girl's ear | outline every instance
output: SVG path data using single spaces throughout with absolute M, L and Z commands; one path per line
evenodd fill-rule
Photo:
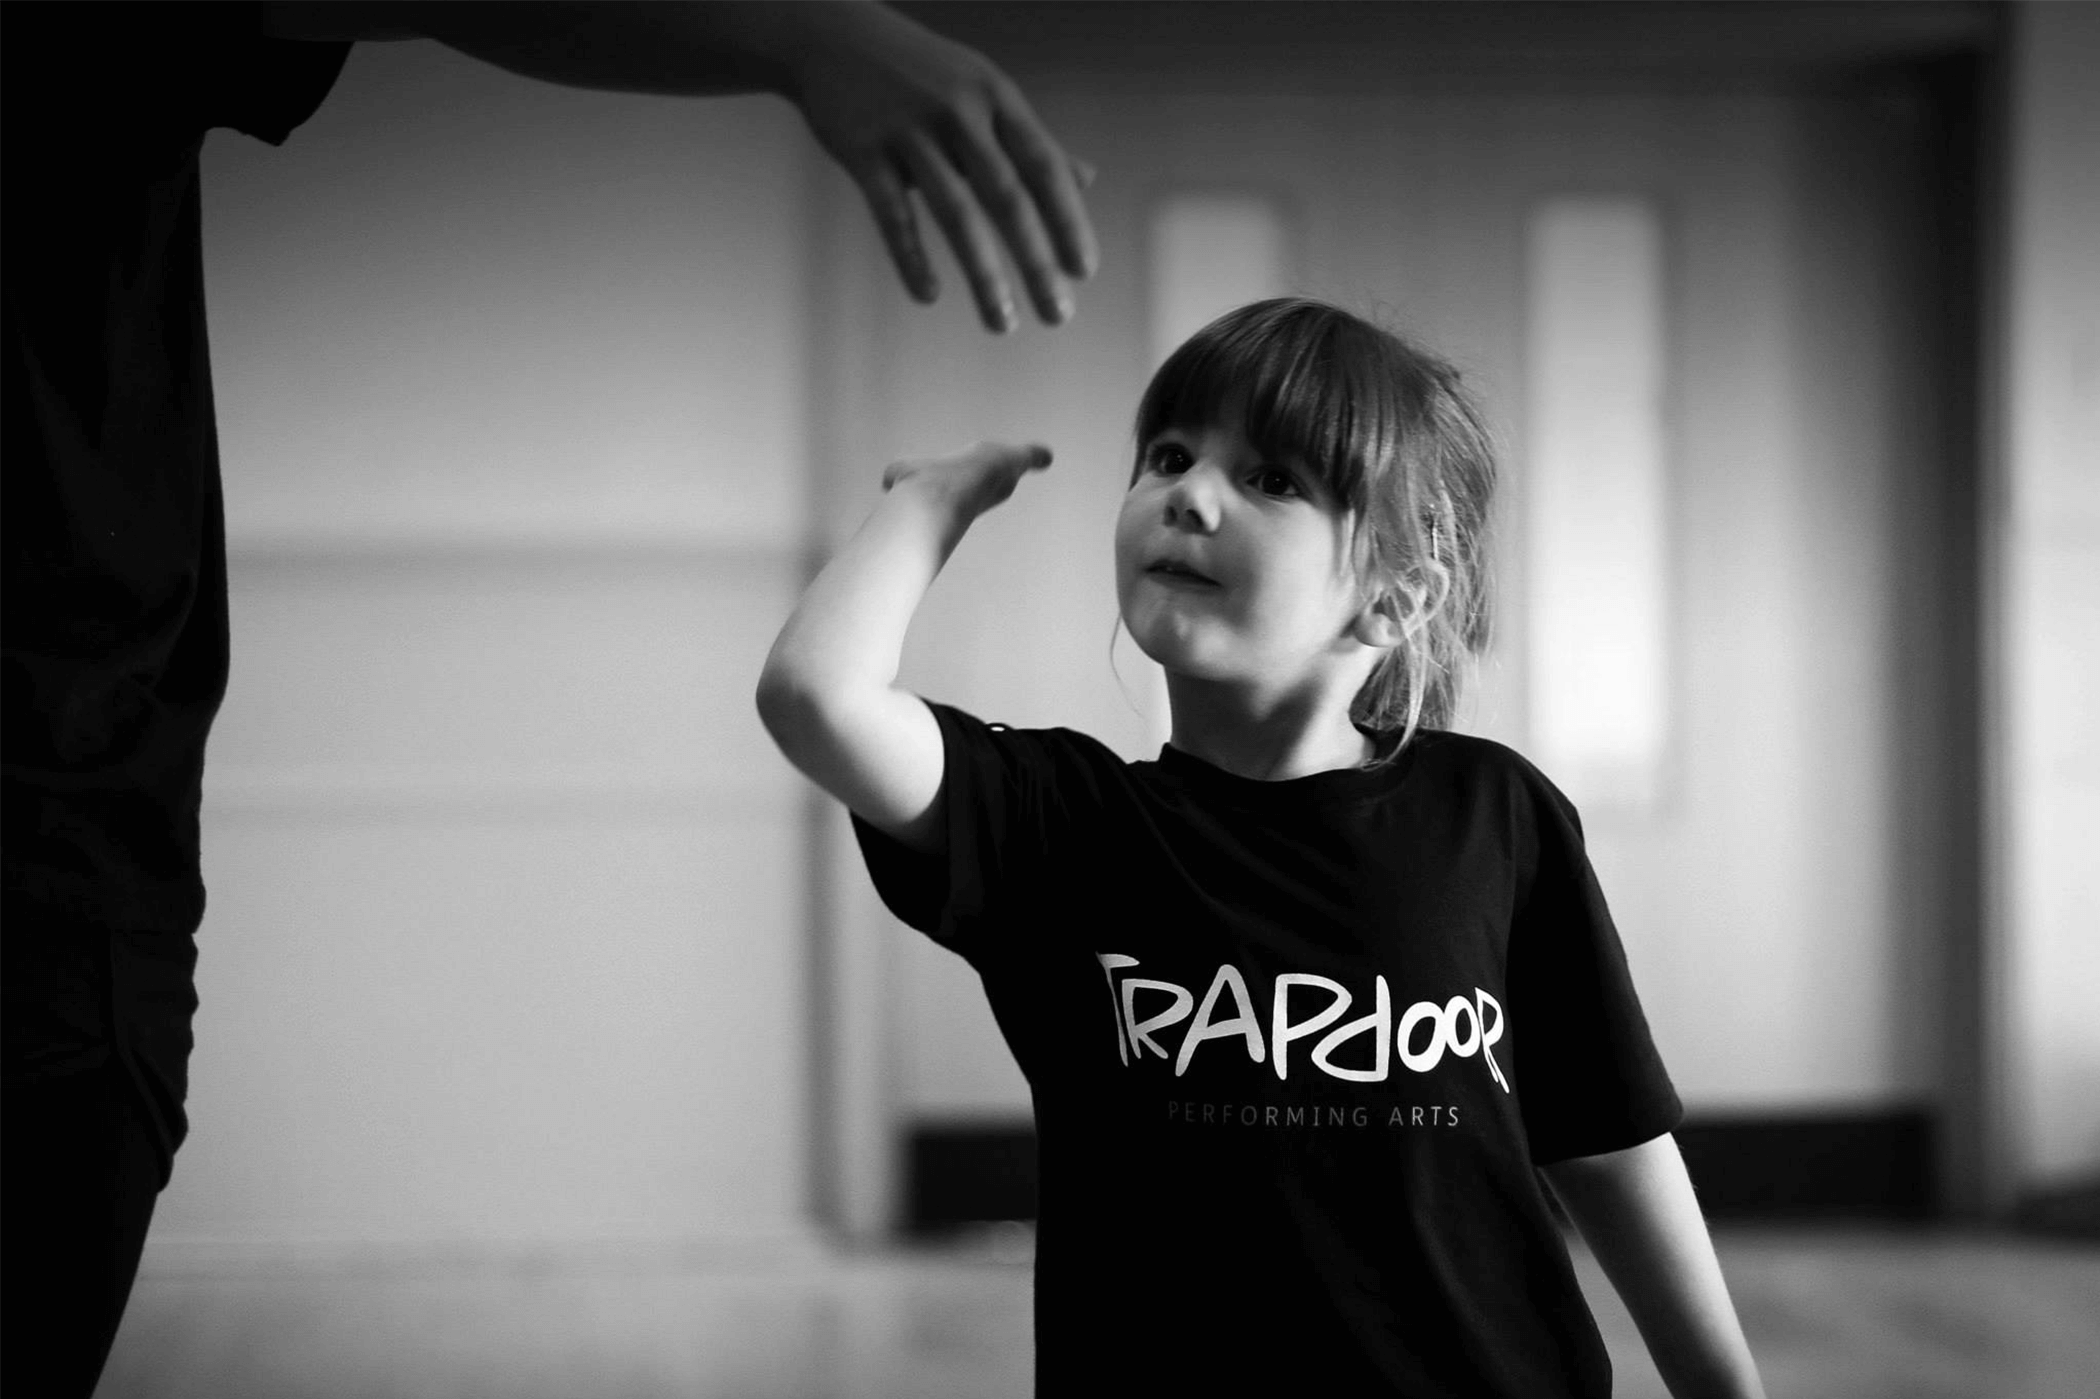
M 1397 588 L 1387 588 L 1358 612 L 1350 628 L 1351 635 L 1362 644 L 1381 650 L 1388 650 L 1400 644 L 1406 636 L 1405 618 L 1411 610 L 1411 601 Z

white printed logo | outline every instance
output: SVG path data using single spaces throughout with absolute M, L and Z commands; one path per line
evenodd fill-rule
M 1394 1027 L 1390 991 L 1383 975 L 1375 979 L 1375 1009 L 1358 1018 L 1336 1026 L 1352 1005 L 1351 992 L 1339 982 L 1311 973 L 1286 973 L 1275 978 L 1267 1043 L 1274 1048 L 1273 1066 L 1279 1081 L 1288 1079 L 1291 1045 L 1327 1030 L 1311 1051 L 1311 1064 L 1330 1077 L 1359 1082 L 1383 1082 L 1388 1076 L 1392 1054 L 1416 1074 L 1432 1071 L 1447 1053 L 1459 1058 L 1482 1057 L 1494 1082 L 1507 1093 L 1510 1087 L 1491 1051 L 1507 1030 L 1503 1008 L 1488 992 L 1476 987 L 1471 998 L 1461 994 L 1442 1002 L 1423 1000 L 1410 1005 Z M 1185 1075 L 1199 1047 L 1212 1040 L 1240 1038 L 1252 1063 L 1263 1063 L 1266 1052 L 1262 1029 L 1243 975 L 1232 964 L 1221 964 L 1199 1008 L 1190 990 L 1173 982 L 1116 974 L 1139 965 L 1138 959 L 1121 954 L 1097 953 L 1111 992 L 1121 1063 L 1142 1062 L 1147 1052 L 1173 1061 L 1175 1077 Z M 1331 1059 L 1344 1043 L 1366 1033 L 1373 1038 L 1373 1067 L 1364 1070 L 1339 1067 Z M 1291 1020 L 1294 990 L 1324 991 L 1331 999 L 1303 1020 Z M 1157 1033 L 1189 1019 L 1193 1007 L 1194 1019 L 1174 1053 L 1159 1042 Z M 1169 996 L 1166 1007 L 1139 1018 L 1139 996 Z M 1231 996 L 1231 1014 L 1214 1019 L 1222 996 Z

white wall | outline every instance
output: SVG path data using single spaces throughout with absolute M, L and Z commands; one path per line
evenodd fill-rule
M 2012 1172 L 2020 1185 L 2043 1185 L 2100 1171 L 2100 84 L 2100 6 L 2030 2 L 2015 10 L 2004 382 L 2006 491 L 1996 529 L 2004 592 L 2000 609 L 2004 733 L 2000 753 L 2004 1001 L 1997 1008 L 2008 1028 Z
M 802 1233 L 809 1217 L 808 997 L 803 789 L 758 728 L 749 691 L 799 581 L 806 506 L 806 214 L 813 149 L 787 104 L 763 97 L 693 102 L 569 91 L 531 83 L 422 42 L 359 45 L 328 103 L 282 150 L 219 131 L 204 154 L 207 265 L 230 534 L 234 652 L 231 691 L 209 753 L 193 1130 L 157 1216 L 155 1246 L 277 1249 L 315 1242 L 474 1246 Z

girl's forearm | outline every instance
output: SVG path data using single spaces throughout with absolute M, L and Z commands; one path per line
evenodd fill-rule
M 1637 1323 L 1661 1374 L 1675 1399 L 1763 1399 L 1764 1390 L 1745 1339 L 1688 1176 L 1673 1138 L 1667 1134 L 1629 1150 L 1547 1166 L 1547 1175 Z
M 821 570 L 786 623 L 763 669 L 756 698 L 761 721 L 787 760 L 862 819 L 913 850 L 932 856 L 945 848 L 940 798 L 945 776 L 945 744 L 940 724 L 926 703 L 895 685 L 905 634 L 923 596 L 972 521 L 1010 496 L 1020 475 L 1048 466 L 1048 448 L 984 442 L 947 457 L 893 462 L 883 473 L 887 494 L 856 533 Z
M 826 564 L 804 594 L 770 651 L 761 680 L 761 692 L 772 691 L 816 702 L 843 699 L 894 685 L 907 629 L 926 592 L 975 517 L 952 494 L 919 478 L 906 478 L 891 488 L 853 537 Z

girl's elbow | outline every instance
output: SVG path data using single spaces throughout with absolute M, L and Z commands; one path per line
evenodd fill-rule
M 843 717 L 852 712 L 850 687 L 817 679 L 797 670 L 769 667 L 760 679 L 755 698 L 760 721 L 782 755 L 805 776 L 834 791 L 830 777 L 839 764 L 845 724 Z
M 792 760 L 797 746 L 808 734 L 818 711 L 812 687 L 791 673 L 769 667 L 761 676 L 755 695 L 755 703 L 761 722 L 776 745 Z

